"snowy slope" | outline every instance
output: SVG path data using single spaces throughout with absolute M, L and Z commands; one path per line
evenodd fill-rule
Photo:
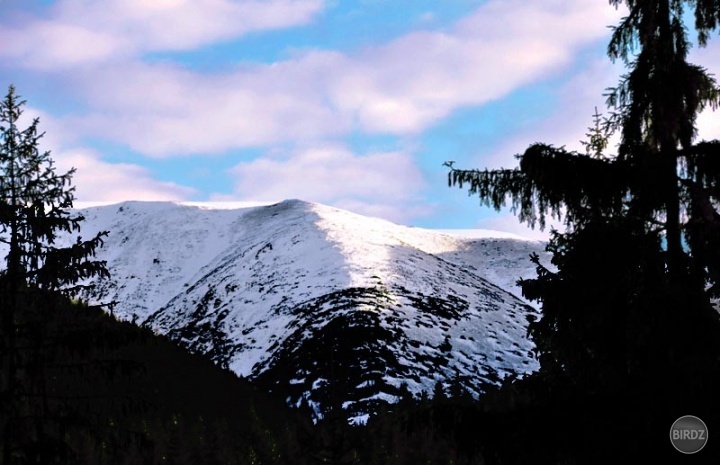
M 528 319 L 536 316 L 536 311 L 516 296 L 515 280 L 535 274 L 528 255 L 542 252 L 542 243 L 504 238 L 467 238 L 399 225 L 308 202 L 289 200 L 275 205 L 235 209 L 212 209 L 162 202 L 132 202 L 84 209 L 83 235 L 88 237 L 103 229 L 112 232 L 97 257 L 108 261 L 113 279 L 99 282 L 91 301 L 119 301 L 114 311 L 119 317 L 143 323 L 244 376 L 251 377 L 286 395 L 289 404 L 310 406 L 318 417 L 331 404 L 343 405 L 352 421 L 362 421 L 379 403 L 396 401 L 403 383 L 412 392 L 431 391 L 436 383 L 456 382 L 476 394 L 510 373 L 524 373 L 537 368 L 526 333 Z

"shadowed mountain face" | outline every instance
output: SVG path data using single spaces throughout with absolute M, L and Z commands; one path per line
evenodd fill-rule
M 86 209 L 83 235 L 106 229 L 111 233 L 97 258 L 107 260 L 113 279 L 98 282 L 90 301 L 117 301 L 116 316 L 149 326 L 195 352 L 206 354 L 215 361 L 284 395 L 289 404 L 308 407 L 320 418 L 331 407 L 343 409 L 351 422 L 361 422 L 383 402 L 396 402 L 404 384 L 411 393 L 431 392 L 436 383 L 458 383 L 476 396 L 488 385 L 510 374 L 523 374 L 537 368 L 526 333 L 528 319 L 537 318 L 537 311 L 517 296 L 516 279 L 535 275 L 529 253 L 542 253 L 542 243 L 499 238 L 465 239 L 369 218 L 317 204 L 291 200 L 270 206 L 231 210 L 213 210 L 161 202 L 153 203 L 132 202 Z

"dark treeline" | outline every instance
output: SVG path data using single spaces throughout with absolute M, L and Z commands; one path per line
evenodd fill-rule
M 55 296 L 44 295 L 42 309 L 26 312 L 18 324 L 29 328 L 24 340 L 32 347 L 26 358 L 27 374 L 20 377 L 32 398 L 22 403 L 32 418 L 26 425 L 16 419 L 13 457 L 9 463 L 146 464 L 420 464 L 633 463 L 661 454 L 677 454 L 668 440 L 669 427 L 675 419 L 690 412 L 701 416 L 711 429 L 720 423 L 720 414 L 716 398 L 720 383 L 707 369 L 691 373 L 678 373 L 669 366 L 657 374 L 610 388 L 580 389 L 541 371 L 522 380 L 510 380 L 476 400 L 456 385 L 414 397 L 407 393 L 398 404 L 385 406 L 363 426 L 349 426 L 341 408 L 314 425 L 309 412 L 287 408 L 281 398 L 273 398 L 201 356 L 190 354 L 165 338 L 127 322 L 119 322 L 99 308 L 92 308 Z M 712 439 L 699 455 L 684 458 L 687 463 L 714 463 L 720 448 Z
M 23 387 L 15 397 L 12 416 L 3 419 L 10 422 L 10 434 L 3 438 L 10 443 L 9 463 L 127 464 L 154 463 L 182 464 L 203 463 L 211 464 L 292 463 L 288 456 L 292 434 L 285 428 L 298 418 L 298 413 L 263 395 L 247 382 L 200 356 L 191 354 L 165 338 L 130 323 L 117 321 L 100 308 L 91 308 L 57 295 L 27 290 L 34 294 L 37 305 L 26 306 L 16 324 L 23 331 L 17 347 L 19 351 L 17 381 Z M 5 405 L 5 416 L 11 408 Z

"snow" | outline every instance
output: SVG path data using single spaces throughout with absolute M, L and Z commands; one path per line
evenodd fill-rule
M 368 414 L 363 414 L 355 416 L 349 418 L 348 423 L 351 425 L 358 425 L 356 426 L 368 424 L 366 423 L 368 422 L 370 415 Z
M 309 321 L 295 311 L 331 293 L 354 288 L 371 288 L 380 291 L 383 301 L 360 300 L 350 309 L 319 308 L 333 317 L 360 310 L 377 314 L 381 325 L 397 337 L 388 346 L 397 357 L 395 367 L 388 368 L 382 379 L 391 387 L 406 383 L 411 392 L 431 391 L 437 380 L 450 380 L 459 375 L 490 382 L 512 373 L 527 373 L 537 368 L 537 362 L 529 355 L 532 345 L 527 338 L 527 314 L 535 311 L 522 300 L 515 281 L 536 275 L 528 255 L 543 252 L 544 243 L 523 240 L 512 234 L 482 230 L 430 230 L 403 226 L 315 203 L 291 200 L 264 206 L 220 203 L 130 202 L 79 209 L 86 218 L 81 235 L 87 239 L 103 229 L 111 232 L 96 258 L 107 261 L 113 280 L 99 282 L 95 293 L 86 297 L 96 301 L 119 301 L 114 313 L 120 318 L 146 324 L 159 333 L 179 336 L 190 349 L 210 354 L 239 375 L 253 378 L 270 368 L 276 354 L 292 336 L 304 339 L 330 321 L 322 318 Z M 284 382 L 299 389 L 308 386 L 302 397 L 291 402 L 303 402 L 323 414 L 312 393 L 329 379 L 299 369 Z M 445 316 L 419 309 L 418 304 L 431 299 L 452 299 Z M 357 401 L 378 400 L 392 403 L 398 399 L 381 391 Z M 359 389 L 373 387 L 369 381 L 360 378 L 354 385 Z M 350 420 L 363 423 L 368 419 L 360 414 Z M 448 351 L 441 350 L 446 340 L 451 344 Z M 473 385 L 468 387 L 478 393 L 480 387 Z
M 172 202 L 168 201 L 167 203 L 171 203 L 176 205 L 191 206 L 203 209 L 218 210 L 229 210 L 255 207 L 272 205 L 278 202 L 268 201 L 218 201 L 214 202 L 210 201 L 200 201 L 196 202 L 190 201 L 186 201 Z M 74 202 L 75 209 L 79 210 L 96 207 L 115 205 L 119 204 L 118 202 L 88 201 L 82 201 L 80 202 Z M 130 200 L 125 202 L 143 202 L 141 201 L 134 201 Z
M 469 239 L 479 239 L 496 238 L 505 239 L 530 240 L 528 238 L 512 233 L 500 231 L 483 229 L 435 229 L 434 231 L 455 237 Z

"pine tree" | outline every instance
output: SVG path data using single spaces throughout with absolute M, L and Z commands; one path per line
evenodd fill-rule
M 534 407 L 547 405 L 545 415 L 572 417 L 583 429 L 566 429 L 561 421 L 544 438 L 552 444 L 564 437 L 593 438 L 587 448 L 559 446 L 553 451 L 541 451 L 548 461 L 582 463 L 610 462 L 623 446 L 630 457 L 658 447 L 658 425 L 670 424 L 685 411 L 696 411 L 712 422 L 720 420 L 720 411 L 712 408 L 720 377 L 720 321 L 711 301 L 720 295 L 720 141 L 695 143 L 695 119 L 702 108 L 717 108 L 719 92 L 715 81 L 704 69 L 686 62 L 689 41 L 683 22 L 684 6 L 694 5 L 699 42 L 703 47 L 720 23 L 720 1 L 643 0 L 627 0 L 630 13 L 613 32 L 609 48 L 611 59 L 621 58 L 630 69 L 618 86 L 608 92 L 609 117 L 591 127 L 584 154 L 545 144 L 534 144 L 518 157 L 518 168 L 494 170 L 457 170 L 449 162 L 449 185 L 468 186 L 471 195 L 479 195 L 481 203 L 499 209 L 509 202 L 519 221 L 544 228 L 549 217 L 564 221 L 565 232 L 552 231 L 548 246 L 556 271 L 546 268 L 533 256 L 538 272 L 536 279 L 520 280 L 524 296 L 542 304 L 542 317 L 528 325 L 542 369 L 534 375 L 500 390 L 510 399 L 516 392 Z M 631 436 L 635 439 L 617 447 L 608 457 L 588 452 L 606 442 Z M 607 153 L 607 136 L 617 130 L 622 137 L 617 155 Z M 609 436 L 606 426 L 618 420 L 614 436 Z M 528 426 L 538 419 L 527 415 Z
M 545 144 L 533 144 L 519 157 L 519 166 L 514 169 L 486 170 L 457 170 L 449 163 L 449 185 L 469 186 L 469 193 L 478 195 L 482 203 L 498 210 L 508 202 L 521 221 L 544 228 L 547 217 L 563 219 L 568 231 L 553 234 L 549 248 L 560 271 L 552 273 L 538 264 L 539 278 L 522 282 L 525 295 L 543 303 L 543 319 L 529 325 L 541 360 L 573 377 L 604 373 L 595 369 L 619 363 L 631 364 L 628 353 L 618 354 L 603 340 L 603 328 L 610 328 L 632 347 L 641 343 L 631 341 L 644 326 L 640 321 L 653 321 L 646 336 L 659 344 L 660 334 L 684 320 L 688 331 L 718 326 L 708 300 L 720 292 L 720 166 L 720 143 L 716 141 L 694 144 L 696 116 L 705 106 L 716 107 L 720 93 L 713 78 L 704 69 L 686 62 L 689 43 L 683 22 L 684 5 L 694 5 L 699 42 L 703 47 L 720 22 L 720 1 L 695 2 L 675 0 L 642 1 L 627 0 L 630 13 L 614 30 L 608 50 L 612 59 L 622 58 L 631 70 L 609 94 L 610 117 L 590 131 L 586 155 Z M 623 138 L 617 156 L 604 153 L 608 130 L 619 130 Z M 668 297 L 662 306 L 641 319 L 638 313 L 655 292 Z M 598 297 L 593 303 L 575 291 L 581 288 Z M 611 243 L 626 255 L 614 254 L 607 246 Z M 610 276 L 595 273 L 598 269 L 608 272 Z M 678 303 L 672 310 L 670 301 Z
M 78 236 L 76 242 L 67 247 L 56 247 L 55 242 L 60 233 L 78 233 L 83 217 L 67 211 L 73 207 L 74 189 L 70 184 L 74 170 L 61 174 L 56 173 L 50 153 L 39 151 L 39 142 L 44 134 L 38 132 L 39 119 L 35 118 L 25 130 L 18 127 L 25 103 L 10 86 L 7 94 L 0 104 L 0 243 L 6 247 L 5 268 L 0 271 L 0 362 L 3 366 L 0 382 L 0 424 L 3 446 L 3 463 L 14 463 L 13 457 L 29 456 L 27 450 L 40 447 L 43 440 L 43 416 L 47 414 L 47 398 L 44 393 L 44 382 L 36 378 L 40 372 L 37 357 L 43 351 L 32 345 L 39 345 L 25 316 L 31 309 L 46 305 L 51 301 L 41 296 L 59 293 L 72 296 L 82 288 L 81 280 L 97 276 L 109 276 L 104 262 L 92 260 L 96 248 L 101 244 L 106 232 L 98 233 L 94 238 L 84 241 Z M 37 402 L 31 404 L 30 390 L 41 397 Z
M 641 214 L 662 214 L 665 218 L 665 237 L 667 242 L 668 264 L 671 273 L 680 273 L 685 264 L 682 247 L 682 200 L 685 195 L 678 180 L 678 163 L 684 161 L 681 148 L 691 153 L 696 134 L 695 121 L 699 112 L 708 105 L 716 109 L 720 99 L 720 94 L 715 81 L 705 69 L 687 62 L 690 45 L 683 21 L 686 5 L 695 6 L 696 29 L 700 46 L 705 46 L 711 32 L 716 29 L 720 20 L 720 2 L 714 1 L 664 0 L 660 1 L 610 0 L 612 5 L 627 4 L 630 12 L 614 30 L 607 51 L 613 61 L 620 57 L 630 69 L 616 88 L 610 90 L 607 103 L 617 111 L 613 116 L 615 127 L 621 131 L 622 139 L 619 154 L 621 158 L 643 164 L 644 179 L 637 179 L 633 186 L 633 207 Z M 638 54 L 631 55 L 638 48 Z
M 26 129 L 22 130 L 17 127 L 25 102 L 16 95 L 14 87 L 10 86 L 8 93 L 0 105 L 0 196 L 0 242 L 8 246 L 5 275 L 14 286 L 34 285 L 41 289 L 59 291 L 71 295 L 81 288 L 77 283 L 81 280 L 95 276 L 109 276 L 104 262 L 91 260 L 96 248 L 102 244 L 102 239 L 108 232 L 100 232 L 93 239 L 82 241 L 80 237 L 70 247 L 58 248 L 53 245 L 59 233 L 78 233 L 84 217 L 67 211 L 73 207 L 75 188 L 70 186 L 75 169 L 63 174 L 57 174 L 49 152 L 40 152 L 38 143 L 44 134 L 38 132 L 39 119 L 34 119 Z

